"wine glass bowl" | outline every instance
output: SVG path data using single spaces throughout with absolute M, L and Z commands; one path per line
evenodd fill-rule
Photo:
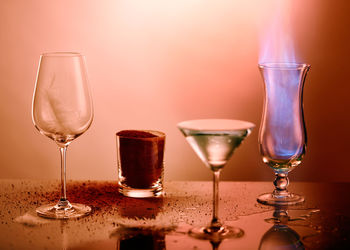
M 205 239 L 214 242 L 219 242 L 224 239 L 229 238 L 238 238 L 244 235 L 243 230 L 233 227 L 226 226 L 221 223 L 218 216 L 218 208 L 219 198 L 218 193 L 220 172 L 232 155 L 234 151 L 249 134 L 255 125 L 252 123 L 238 120 L 220 119 L 203 119 L 199 120 L 193 120 L 180 122 L 177 126 L 183 134 L 190 145 L 202 161 L 213 173 L 213 215 L 211 223 L 207 226 L 191 228 L 189 235 L 199 239 Z
M 54 53 L 45 53 L 41 55 L 39 65 L 37 77 L 34 91 L 32 107 L 32 115 L 33 123 L 40 133 L 52 139 L 59 147 L 61 158 L 61 197 L 58 203 L 41 206 L 36 210 L 38 214 L 43 217 L 59 219 L 76 218 L 88 214 L 91 210 L 89 206 L 69 202 L 66 197 L 66 154 L 67 146 L 75 139 L 85 132 L 91 125 L 93 118 L 93 106 L 90 92 L 88 84 L 88 80 L 84 57 L 78 53 L 72 53 L 56 52 Z
M 65 144 L 70 142 L 82 134 L 88 129 L 92 122 L 93 116 L 93 109 L 89 89 L 87 85 L 87 73 L 85 67 L 84 57 L 77 53 L 44 53 L 41 57 L 34 94 L 32 114 L 35 127 L 42 133 L 58 143 Z
M 258 202 L 268 205 L 291 205 L 300 203 L 304 201 L 304 197 L 288 192 L 287 187 L 289 183 L 288 173 L 300 164 L 305 153 L 307 137 L 304 119 L 302 99 L 305 79 L 310 66 L 305 64 L 287 63 L 267 63 L 258 65 L 264 81 L 265 99 L 263 112 L 259 134 L 259 147 L 263 162 L 273 169 L 277 178 L 274 180 L 275 190 L 271 193 L 262 194 L 257 198 Z

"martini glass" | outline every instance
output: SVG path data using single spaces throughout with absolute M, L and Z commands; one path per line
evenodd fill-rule
M 223 225 L 220 221 L 218 215 L 218 211 L 219 193 L 218 188 L 220 172 L 232 155 L 234 151 L 249 134 L 255 125 L 249 122 L 237 120 L 219 119 L 204 119 L 200 120 L 193 120 L 180 122 L 177 126 L 184 135 L 186 139 L 196 153 L 203 162 L 213 173 L 213 216 L 210 224 L 206 226 L 197 228 L 197 227 L 190 229 L 189 235 L 199 239 L 205 239 L 214 242 L 219 242 L 224 239 L 229 238 L 238 238 L 244 235 L 243 230 L 236 228 Z

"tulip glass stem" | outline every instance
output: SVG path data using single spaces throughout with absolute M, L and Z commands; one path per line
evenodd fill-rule
M 274 181 L 275 190 L 273 191 L 273 195 L 278 198 L 284 198 L 289 196 L 290 195 L 287 189 L 287 187 L 289 184 L 288 173 L 275 173 L 276 177 Z

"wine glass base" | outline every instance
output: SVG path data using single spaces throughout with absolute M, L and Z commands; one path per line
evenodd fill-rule
M 57 209 L 57 208 L 56 204 L 50 204 L 41 206 L 36 209 L 38 216 L 51 219 L 71 219 L 81 217 L 90 214 L 91 210 L 89 206 L 81 204 L 74 203 L 70 203 L 72 207 L 65 209 Z
M 244 231 L 242 229 L 228 226 L 222 226 L 219 231 L 214 231 L 209 228 L 205 227 L 197 227 L 193 228 L 189 231 L 189 235 L 192 237 L 203 240 L 209 240 L 213 242 L 219 242 L 225 239 L 232 238 L 239 238 L 243 236 L 244 235 Z
M 291 193 L 288 196 L 284 197 L 279 197 L 275 196 L 271 193 L 267 193 L 260 195 L 257 199 L 258 202 L 265 205 L 280 206 L 290 205 L 294 205 L 299 204 L 304 202 L 304 197 L 300 195 Z

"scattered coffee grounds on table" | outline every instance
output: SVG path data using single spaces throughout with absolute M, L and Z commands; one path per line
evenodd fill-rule
M 134 188 L 138 188 L 142 189 L 153 188 L 163 175 L 163 159 L 164 153 L 165 135 L 159 132 L 153 131 L 125 130 L 117 133 L 119 140 L 119 171 L 121 171 L 120 176 L 122 175 L 121 184 Z
M 152 198 L 138 199 L 126 197 L 120 194 L 118 190 L 118 185 L 116 181 L 67 181 L 67 198 L 72 203 L 79 203 L 91 206 L 93 210 L 92 213 L 94 216 L 98 216 L 118 214 L 122 217 L 136 219 L 134 218 L 143 219 L 154 219 L 163 208 L 163 198 Z M 37 202 L 31 204 L 36 206 L 52 203 L 57 203 L 60 196 L 59 185 L 54 184 L 54 191 L 46 191 L 43 189 L 40 193 L 39 191 L 35 194 Z M 26 194 L 26 196 L 31 197 L 34 195 L 32 194 Z

